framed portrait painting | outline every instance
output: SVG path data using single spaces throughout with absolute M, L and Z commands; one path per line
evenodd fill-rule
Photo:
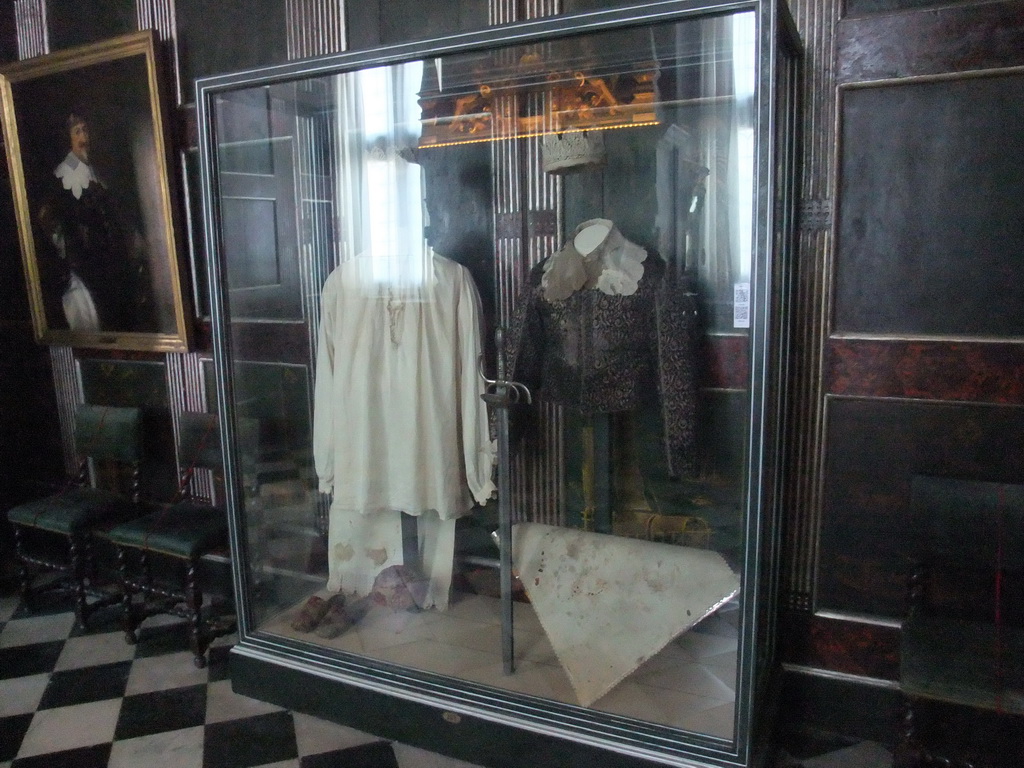
M 41 343 L 130 350 L 183 351 L 189 347 L 192 318 L 179 250 L 180 236 L 170 168 L 167 126 L 153 32 L 143 31 L 18 62 L 0 69 L 4 134 L 23 262 L 36 339 Z

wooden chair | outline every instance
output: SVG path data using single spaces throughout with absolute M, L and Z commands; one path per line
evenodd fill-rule
M 222 466 L 220 434 L 216 414 L 182 413 L 179 420 L 178 445 L 183 468 L 179 494 L 182 498 L 160 510 L 112 528 L 107 535 L 116 548 L 122 589 L 123 625 L 127 642 L 136 643 L 138 626 L 148 617 L 159 614 L 169 614 L 184 618 L 189 622 L 190 645 L 197 668 L 205 666 L 207 649 L 214 638 L 233 632 L 235 625 L 234 616 L 205 606 L 199 576 L 200 558 L 226 545 L 228 534 L 227 514 L 225 509 L 194 497 L 194 469 L 204 468 L 213 471 L 215 479 L 221 478 Z
M 52 589 L 52 584 L 35 585 L 42 572 L 61 574 L 56 586 L 73 594 L 76 620 L 85 629 L 89 617 L 96 609 L 118 602 L 120 595 L 100 588 L 94 546 L 95 534 L 114 524 L 142 514 L 139 504 L 139 471 L 141 455 L 141 412 L 138 408 L 109 407 L 84 404 L 77 407 L 75 415 L 75 448 L 81 460 L 79 476 L 60 492 L 13 507 L 6 514 L 13 527 L 22 599 L 30 608 L 35 596 L 44 589 Z M 130 492 L 126 494 L 94 487 L 89 484 L 90 460 L 129 466 L 131 471 Z M 56 557 L 61 538 L 67 550 L 66 558 Z
M 910 581 L 910 608 L 902 627 L 900 684 L 907 706 L 903 740 L 897 755 L 897 766 L 940 765 L 951 766 L 1017 765 L 1024 748 L 1024 670 L 1024 485 L 919 476 L 912 479 L 911 507 L 923 536 Z M 920 713 L 927 709 L 944 711 L 942 724 L 928 735 Z M 965 718 L 964 735 L 952 736 L 954 718 Z M 1007 763 L 1001 762 L 1001 754 L 1017 756 Z M 1005 740 L 1019 734 L 1015 743 Z

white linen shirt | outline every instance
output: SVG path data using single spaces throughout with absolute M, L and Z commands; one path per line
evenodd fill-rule
M 340 510 L 369 514 L 394 510 L 416 515 L 435 509 L 442 520 L 467 514 L 475 502 L 483 504 L 496 490 L 491 477 L 496 453 L 489 434 L 486 406 L 481 400 L 484 384 L 478 372 L 481 349 L 481 312 L 479 295 L 466 267 L 428 251 L 422 284 L 389 285 L 366 278 L 372 267 L 366 258 L 354 258 L 335 269 L 325 282 L 322 297 L 314 399 L 314 459 L 321 492 L 333 493 L 332 516 Z

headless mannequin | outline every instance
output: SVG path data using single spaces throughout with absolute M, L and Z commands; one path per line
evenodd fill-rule
M 581 524 L 584 529 L 610 533 L 612 528 L 611 511 L 611 490 L 609 486 L 610 467 L 609 462 L 610 421 L 607 414 L 596 414 L 587 418 L 583 426 L 582 439 L 583 454 L 582 479 L 584 499 Z M 608 237 L 610 230 L 606 224 L 594 223 L 580 230 L 573 239 L 573 246 L 584 258 L 587 274 L 586 288 L 594 288 L 598 276 L 604 267 L 604 258 L 594 258 L 593 253 Z
M 603 253 L 595 255 L 594 251 L 605 242 L 611 230 L 607 225 L 600 223 L 594 223 L 584 228 L 576 234 L 573 240 L 573 247 L 583 258 L 583 267 L 586 275 L 582 290 L 596 288 L 598 280 L 606 265 Z
M 592 253 L 607 237 L 610 232 L 608 225 L 597 223 L 593 223 L 586 227 L 576 234 L 573 242 L 574 246 L 579 253 L 586 256 Z
M 583 529 L 611 533 L 615 527 L 614 514 L 619 513 L 651 512 L 642 491 L 642 482 L 637 457 L 634 418 L 630 412 L 611 414 L 595 414 L 587 418 L 582 428 L 583 463 L 581 468 L 584 499 L 581 522 Z M 573 246 L 584 258 L 588 278 L 585 288 L 594 288 L 601 271 L 607 266 L 603 251 L 595 258 L 594 251 L 606 241 L 611 231 L 607 224 L 596 222 L 581 229 L 573 239 Z

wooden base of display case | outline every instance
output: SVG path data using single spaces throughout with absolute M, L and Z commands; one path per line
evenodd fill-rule
M 618 754 L 589 745 L 445 710 L 416 701 L 406 700 L 320 675 L 308 669 L 296 669 L 293 663 L 278 663 L 252 655 L 247 648 L 235 647 L 230 658 L 232 689 L 237 693 L 378 735 L 382 738 L 408 744 L 482 766 L 520 766 L 534 768 L 589 768 L 598 764 L 604 768 L 652 768 L 656 763 Z

